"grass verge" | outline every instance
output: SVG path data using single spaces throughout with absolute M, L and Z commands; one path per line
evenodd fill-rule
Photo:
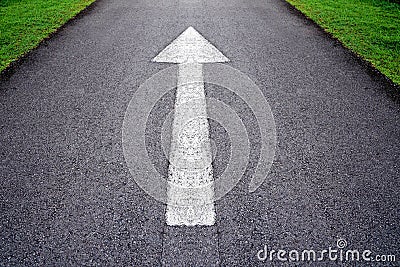
M 400 86 L 400 5 L 397 1 L 379 0 L 286 0 L 308 17 L 314 21 L 346 46 L 371 64 L 395 83 Z
M 0 0 L 0 72 L 6 69 L 11 63 L 37 46 L 43 39 L 47 37 L 70 19 L 96 0 Z

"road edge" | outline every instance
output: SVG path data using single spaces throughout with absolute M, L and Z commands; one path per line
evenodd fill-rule
M 313 20 L 300 10 L 285 0 L 280 0 L 289 11 L 291 13 L 301 18 L 307 22 L 315 27 L 327 37 L 338 45 L 346 51 L 346 54 L 356 61 L 359 64 L 364 67 L 371 78 L 376 81 L 381 83 L 384 88 L 386 93 L 394 100 L 400 104 L 400 85 L 396 84 L 389 78 L 375 67 L 372 63 L 363 58 L 354 51 L 347 47 L 337 38 L 330 33 L 326 31 L 323 27 Z
M 70 18 L 67 22 L 62 25 L 53 32 L 39 42 L 38 45 L 19 57 L 19 58 L 11 62 L 7 68 L 0 72 L 0 81 L 4 81 L 9 79 L 15 72 L 24 62 L 28 61 L 33 52 L 43 46 L 46 46 L 48 41 L 59 34 L 67 27 L 91 12 L 96 7 L 98 3 L 103 0 L 96 0 L 91 3 L 74 16 Z

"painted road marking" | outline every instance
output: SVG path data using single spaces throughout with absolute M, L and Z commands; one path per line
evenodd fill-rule
M 191 26 L 153 59 L 154 62 L 162 62 L 179 64 L 177 91 L 176 96 L 170 155 L 170 161 L 168 177 L 166 221 L 168 225 L 173 226 L 183 225 L 187 226 L 204 225 L 210 226 L 215 224 L 214 187 L 211 146 L 209 136 L 209 128 L 204 88 L 203 71 L 203 64 L 208 63 L 226 62 L 230 60 Z

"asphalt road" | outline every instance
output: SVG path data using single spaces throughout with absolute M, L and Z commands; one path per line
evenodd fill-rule
M 75 20 L 29 55 L 9 78 L 0 80 L 0 266 L 282 266 L 295 266 L 287 263 L 258 261 L 256 253 L 266 245 L 272 249 L 310 249 L 321 250 L 336 246 L 337 239 L 345 239 L 351 249 L 369 249 L 375 254 L 396 254 L 400 261 L 400 126 L 400 104 L 387 94 L 387 86 L 352 55 L 311 23 L 295 12 L 282 0 L 157 0 L 151 1 L 99 0 L 89 12 Z M 276 156 L 268 178 L 256 192 L 249 194 L 246 190 L 250 175 L 245 175 L 237 187 L 222 199 L 216 202 L 217 222 L 213 227 L 170 227 L 165 224 L 165 206 L 144 193 L 136 184 L 125 162 L 122 150 L 122 125 L 126 109 L 137 88 L 147 79 L 170 65 L 150 62 L 159 52 L 189 26 L 193 26 L 230 59 L 229 65 L 248 75 L 261 89 L 271 107 L 276 122 L 277 142 Z M 222 137 L 220 143 L 221 163 L 230 147 L 223 142 L 225 133 L 215 125 L 210 133 Z M 355 266 L 354 262 L 325 261 L 311 266 Z M 165 104 L 171 106 L 174 94 L 166 96 Z M 239 101 L 239 115 L 246 116 L 246 110 Z M 363 263 L 363 266 L 383 266 L 373 263 Z M 209 90 L 218 96 L 218 88 Z

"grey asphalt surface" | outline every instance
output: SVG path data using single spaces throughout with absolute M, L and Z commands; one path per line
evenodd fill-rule
M 153 1 L 99 0 L 87 14 L 75 20 L 29 55 L 9 78 L 0 81 L 0 266 L 296 266 L 286 263 L 257 261 L 256 253 L 266 245 L 273 249 L 310 249 L 321 250 L 335 247 L 339 238 L 345 239 L 351 249 L 370 249 L 376 254 L 396 254 L 400 260 L 400 185 L 400 105 L 388 95 L 386 85 L 346 50 L 280 0 L 157 0 Z M 136 184 L 126 165 L 122 151 L 121 129 L 125 111 L 138 86 L 151 76 L 170 65 L 154 63 L 150 60 L 189 26 L 193 26 L 225 54 L 231 61 L 229 65 L 247 74 L 262 90 L 272 109 L 275 119 L 278 142 L 275 161 L 267 180 L 255 193 L 246 193 L 249 176 L 245 176 L 234 190 L 217 203 L 217 224 L 212 227 L 166 227 L 164 218 L 165 206 L 145 194 Z M 310 266 L 355 266 L 355 262 L 349 263 L 327 261 Z M 224 132 L 215 125 L 211 134 L 224 136 Z M 397 266 L 393 264 L 363 263 L 363 266 Z M 221 151 L 229 151 L 229 145 L 221 141 Z

